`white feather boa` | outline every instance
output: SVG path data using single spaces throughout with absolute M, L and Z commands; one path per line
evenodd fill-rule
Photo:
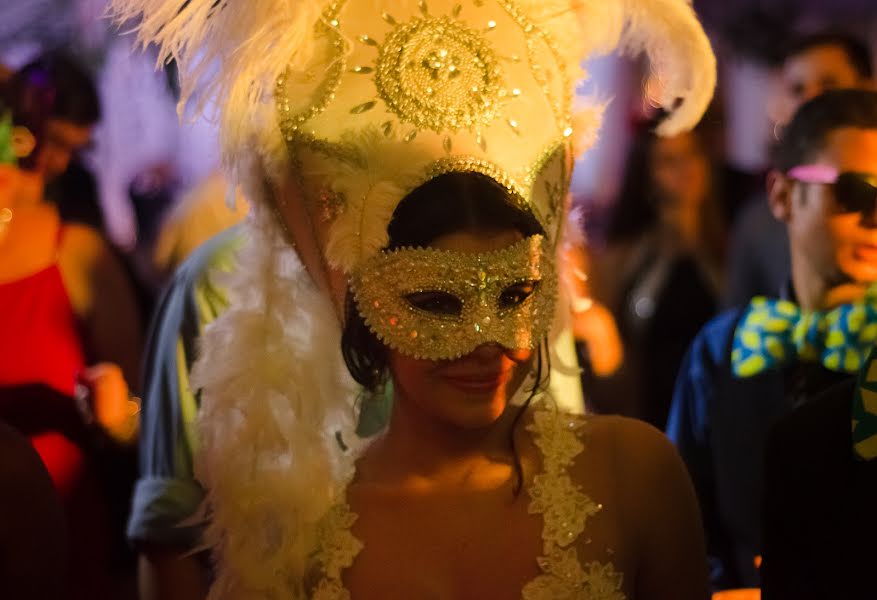
M 229 280 L 230 309 L 205 331 L 201 354 L 193 372 L 193 385 L 202 389 L 203 398 L 199 418 L 200 445 L 195 472 L 208 491 L 206 508 L 209 522 L 205 539 L 219 564 L 210 598 L 248 598 L 271 599 L 304 598 L 303 583 L 308 556 L 315 546 L 317 521 L 338 498 L 358 453 L 355 425 L 356 389 L 340 357 L 340 325 L 326 296 L 315 288 L 292 248 L 285 241 L 269 210 L 257 204 L 246 227 L 248 239 L 239 256 L 239 266 Z M 336 432 L 350 449 L 345 453 L 339 447 Z

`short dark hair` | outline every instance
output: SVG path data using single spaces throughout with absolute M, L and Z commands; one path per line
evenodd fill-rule
M 829 90 L 808 101 L 800 107 L 786 128 L 774 151 L 774 166 L 784 172 L 812 160 L 813 156 L 824 148 L 828 137 L 833 131 L 842 128 L 877 129 L 877 92 L 868 90 L 853 89 Z
M 832 46 L 841 49 L 847 57 L 850 64 L 862 78 L 871 79 L 874 74 L 873 60 L 870 48 L 864 41 L 846 32 L 834 31 L 827 31 L 802 36 L 793 40 L 786 49 L 783 58 L 783 62 L 818 47 Z
M 100 120 L 101 112 L 99 97 L 94 83 L 88 71 L 72 58 L 62 52 L 54 51 L 42 55 L 13 74 L 5 86 L 4 93 L 5 104 L 11 111 L 16 122 L 29 128 L 37 134 L 48 119 L 62 120 L 82 126 L 92 126 Z

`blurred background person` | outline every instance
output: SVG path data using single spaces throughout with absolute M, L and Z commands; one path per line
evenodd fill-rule
M 877 216 L 872 187 L 868 182 L 877 170 L 877 92 L 853 89 L 828 91 L 804 104 L 784 130 L 776 150 L 775 166 L 768 178 L 768 193 L 772 214 L 787 228 L 792 277 L 780 296 L 752 298 L 745 307 L 726 310 L 706 324 L 692 341 L 678 378 L 666 431 L 687 464 L 701 504 L 715 589 L 759 587 L 756 559 L 762 552 L 762 499 L 765 440 L 773 424 L 796 407 L 859 371 L 877 334 Z
M 104 116 L 98 91 L 87 69 L 63 51 L 53 50 L 37 56 L 11 75 L 3 86 L 6 102 L 15 113 L 21 115 L 25 126 L 32 127 L 26 120 L 32 120 L 45 129 L 39 151 L 26 166 L 42 176 L 44 198 L 56 206 L 62 222 L 87 226 L 102 236 L 124 271 L 128 286 L 134 291 L 141 324 L 146 322 L 152 309 L 154 284 L 139 273 L 135 252 L 126 252 L 112 245 L 100 197 L 100 179 L 103 174 L 102 169 L 92 172 L 97 162 L 88 159 Z M 162 192 L 154 192 L 156 184 L 146 188 L 149 192 L 137 194 L 138 187 L 131 184 L 129 202 L 135 205 L 138 199 L 142 213 L 148 216 L 155 212 L 148 204 L 158 204 L 158 211 L 167 207 L 152 201 L 152 196 L 163 198 Z M 35 112 L 37 104 L 45 114 Z
M 105 229 L 94 176 L 81 160 L 81 152 L 91 144 L 94 129 L 101 117 L 98 94 L 89 74 L 75 61 L 61 52 L 50 52 L 38 57 L 11 75 L 5 85 L 5 102 L 13 112 L 21 116 L 23 126 L 32 128 L 39 124 L 43 129 L 39 152 L 26 165 L 43 179 L 45 198 L 55 204 L 63 221 L 87 225 L 100 232 Z
M 0 386 L 4 413 L 13 425 L 26 422 L 28 435 L 47 468 L 64 505 L 68 526 L 71 598 L 110 597 L 115 584 L 111 576 L 113 528 L 111 514 L 119 503 L 110 501 L 99 477 L 104 462 L 96 460 L 95 439 L 106 440 L 105 449 L 132 443 L 137 433 L 136 405 L 128 398 L 128 386 L 137 390 L 141 345 L 141 327 L 134 297 L 122 270 L 100 235 L 89 226 L 63 222 L 57 206 L 45 199 L 46 176 L 63 168 L 76 126 L 52 120 L 53 107 L 73 102 L 46 79 L 34 76 L 23 89 L 13 86 L 6 112 L 7 146 L 0 184 L 0 323 Z M 43 390 L 40 402 L 21 393 L 21 386 L 36 386 Z M 112 450 L 103 456 L 115 461 Z
M 616 319 L 624 347 L 625 364 L 618 377 L 620 388 L 608 393 L 605 401 L 595 400 L 601 412 L 620 412 L 643 419 L 663 430 L 677 371 L 687 346 L 698 330 L 716 311 L 722 284 L 725 231 L 720 184 L 715 163 L 708 151 L 703 125 L 695 131 L 661 139 L 653 131 L 659 120 L 640 124 L 630 151 L 620 193 L 608 223 L 605 249 L 594 254 L 591 281 L 595 297 L 609 307 Z M 620 398 L 625 398 L 629 405 L 618 406 Z
M 577 235 L 583 230 L 581 221 L 582 217 L 580 210 L 573 210 L 570 215 L 568 229 L 574 233 L 566 243 L 562 253 L 564 260 L 563 280 L 572 299 L 572 328 L 579 360 L 583 370 L 583 388 L 588 391 L 591 380 L 609 378 L 619 371 L 624 361 L 624 349 L 614 316 L 608 308 L 594 299 L 590 284 L 590 257 L 584 235 Z M 591 404 L 589 394 L 585 394 L 586 403 Z
M 775 132 L 781 131 L 801 104 L 827 90 L 873 86 L 873 67 L 871 51 L 867 44 L 850 34 L 838 32 L 821 32 L 803 36 L 792 41 L 785 53 L 780 71 L 778 89 L 773 100 L 772 114 L 775 124 Z M 725 306 L 743 306 L 753 295 L 775 295 L 790 277 L 790 263 L 787 234 L 782 224 L 772 216 L 765 193 L 761 192 L 748 201 L 735 223 L 731 237 L 728 284 Z
M 144 391 L 142 403 L 142 428 L 139 447 L 139 475 L 134 490 L 127 528 L 127 538 L 138 554 L 139 592 L 141 600 L 200 600 L 206 597 L 209 581 L 208 558 L 199 550 L 202 522 L 196 515 L 206 493 L 194 476 L 194 451 L 197 445 L 196 426 L 200 395 L 189 383 L 189 373 L 197 357 L 197 342 L 202 333 L 228 306 L 227 293 L 221 279 L 235 268 L 235 254 L 244 241 L 240 227 L 232 227 L 196 249 L 175 273 L 160 300 L 150 329 L 144 366 Z

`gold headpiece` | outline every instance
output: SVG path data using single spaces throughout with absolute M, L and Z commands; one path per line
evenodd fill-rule
M 280 125 L 293 161 L 299 162 L 306 202 L 317 203 L 311 210 L 324 216 L 328 223 L 326 255 L 331 265 L 349 271 L 387 246 L 387 225 L 396 205 L 409 192 L 435 176 L 454 171 L 479 172 L 499 182 L 522 208 L 533 213 L 551 240 L 556 239 L 568 183 L 571 151 L 573 83 L 555 41 L 508 1 L 460 2 L 388 2 L 376 13 L 373 3 L 340 0 L 330 6 L 321 22 L 313 68 L 280 77 L 277 92 Z
M 438 175 L 455 171 L 479 172 L 494 179 L 538 219 L 551 243 L 558 240 L 573 155 L 586 149 L 599 124 L 600 107 L 587 107 L 574 115 L 573 90 L 583 76 L 579 63 L 593 52 L 606 52 L 620 44 L 649 50 L 663 85 L 661 103 L 671 108 L 680 97 L 684 103 L 663 126 L 667 133 L 695 124 L 710 98 L 715 80 L 714 57 L 690 6 L 683 0 L 341 0 L 326 1 L 254 0 L 243 5 L 211 0 L 193 0 L 184 4 L 165 0 L 115 0 L 116 18 L 143 17 L 138 30 L 142 41 L 159 44 L 161 59 L 175 58 L 182 68 L 184 100 L 193 94 L 197 82 L 219 63 L 200 98 L 218 98 L 226 159 L 238 168 L 256 158 L 275 182 L 293 176 L 318 249 L 330 265 L 348 274 L 387 245 L 387 226 L 398 202 L 417 186 Z

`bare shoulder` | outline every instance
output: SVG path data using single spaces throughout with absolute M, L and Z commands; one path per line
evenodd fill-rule
M 590 416 L 587 418 L 589 425 L 589 438 L 591 447 L 600 446 L 612 453 L 618 458 L 633 462 L 648 461 L 670 460 L 678 458 L 675 448 L 664 433 L 644 421 L 620 416 Z
M 91 315 L 96 302 L 100 296 L 110 294 L 121 285 L 127 285 L 121 270 L 121 266 L 109 245 L 98 231 L 86 225 L 74 224 L 65 224 L 61 233 L 60 245 L 58 251 L 58 262 L 69 297 L 76 313 L 83 319 Z
M 662 432 L 645 422 L 617 416 L 587 416 L 582 431 L 582 442 L 586 449 L 577 474 L 578 481 L 609 507 L 618 527 L 616 548 L 619 561 L 623 558 L 636 579 L 637 598 L 701 599 L 708 597 L 706 562 L 702 526 L 694 490 L 686 469 L 674 446 Z
M 592 457 L 597 457 L 600 464 L 614 474 L 616 488 L 623 497 L 627 497 L 636 504 L 644 492 L 667 498 L 671 502 L 680 495 L 687 495 L 692 485 L 685 466 L 672 442 L 659 430 L 647 423 L 634 419 L 615 416 L 589 416 L 589 431 L 586 435 L 586 443 Z
M 106 255 L 109 251 L 109 246 L 100 233 L 92 227 L 80 224 L 71 223 L 63 225 L 60 252 L 65 255 L 78 257 L 82 259 L 90 258 L 95 259 Z

